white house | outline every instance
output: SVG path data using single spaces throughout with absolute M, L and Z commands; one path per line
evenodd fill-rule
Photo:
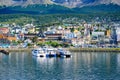
M 116 31 L 117 37 L 117 41 L 120 41 L 120 27 L 117 27 Z

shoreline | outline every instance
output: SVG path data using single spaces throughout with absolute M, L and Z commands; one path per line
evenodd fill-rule
M 5 50 L 9 52 L 31 52 L 33 48 L 2 48 Z
M 68 50 L 72 52 L 120 52 L 120 48 L 69 48 Z
M 70 51 L 71 52 L 120 52 L 120 48 L 65 48 L 65 49 Z M 0 50 L 5 50 L 9 52 L 31 52 L 33 48 L 0 48 Z

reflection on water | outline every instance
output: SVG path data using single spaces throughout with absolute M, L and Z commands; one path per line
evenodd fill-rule
M 1 53 L 0 54 L 0 80 L 37 80 L 119 80 L 120 78 L 120 54 L 118 53 L 112 54 L 114 53 L 97 53 L 99 52 L 93 53 L 89 53 L 91 52 L 85 53 L 81 53 L 83 52 L 78 53 L 74 53 L 72 54 L 72 58 L 48 58 L 42 57 L 44 58 L 36 57 L 32 56 L 31 53 L 26 53 L 22 52 L 24 53 L 10 53 L 10 55 L 5 55 Z

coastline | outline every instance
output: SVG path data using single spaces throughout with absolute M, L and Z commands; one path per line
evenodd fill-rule
M 9 52 L 31 52 L 33 48 L 5 48 L 3 49 Z
M 120 48 L 65 48 L 65 49 L 70 51 L 71 52 L 120 52 Z M 9 52 L 31 52 L 33 48 L 2 48 L 4 49 L 0 48 L 0 50 L 5 50 Z
M 68 50 L 72 52 L 120 52 L 120 48 L 69 48 Z

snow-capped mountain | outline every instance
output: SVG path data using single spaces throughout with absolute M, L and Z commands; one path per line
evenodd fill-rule
M 54 4 L 63 5 L 69 7 L 79 7 L 83 6 L 92 5 L 107 4 L 110 4 L 111 3 L 120 5 L 120 0 L 0 0 L 0 5 L 13 6 L 14 6 L 18 5 L 25 6 L 33 4 Z

